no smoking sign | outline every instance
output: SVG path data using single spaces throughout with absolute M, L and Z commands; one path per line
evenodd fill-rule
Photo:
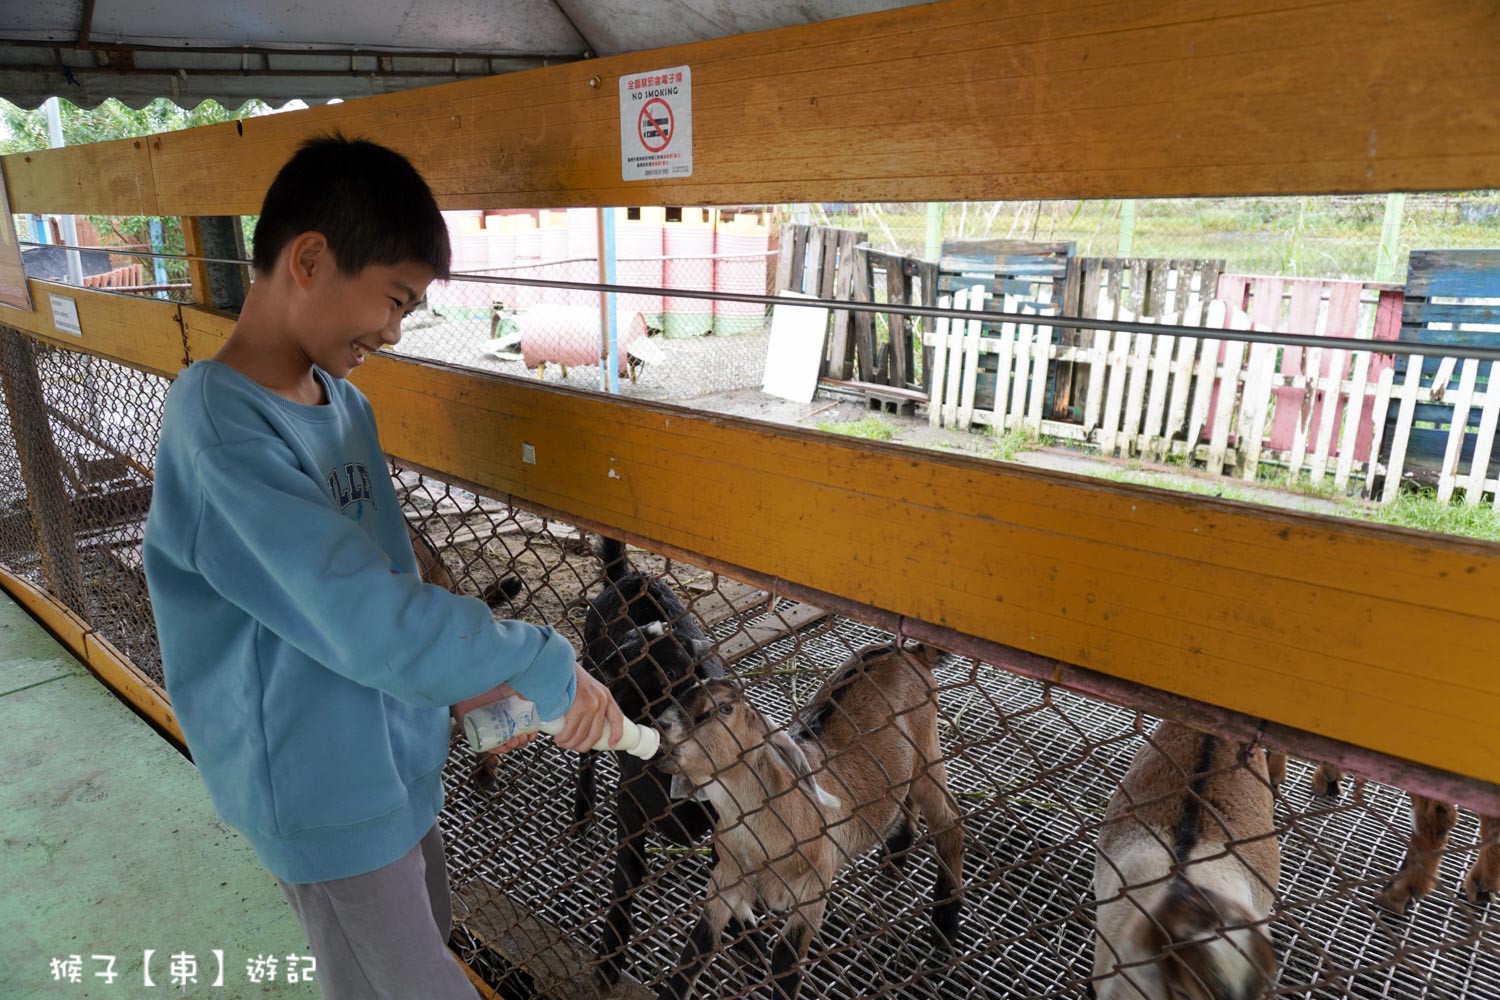
M 679 67 L 623 76 L 619 82 L 621 113 L 622 176 L 625 181 L 685 177 L 692 175 L 691 67 Z

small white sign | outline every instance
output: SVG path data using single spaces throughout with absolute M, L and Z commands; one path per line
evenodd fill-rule
M 81 337 L 82 333 L 75 300 L 55 294 L 49 294 L 52 312 L 54 328 L 59 332 Z
M 814 399 L 828 326 L 829 311 L 826 307 L 782 303 L 773 307 L 771 327 L 768 344 L 763 392 L 792 401 L 806 403 Z M 779 296 L 789 299 L 816 298 L 784 289 Z
M 624 181 L 688 177 L 692 175 L 692 128 L 691 73 L 689 65 L 623 76 L 619 80 L 621 121 L 622 177 Z

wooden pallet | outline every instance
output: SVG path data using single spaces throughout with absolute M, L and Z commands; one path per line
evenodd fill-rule
M 1491 394 L 1494 365 L 1431 356 L 1413 361 L 1401 356 L 1393 374 L 1393 384 L 1404 388 L 1409 382 L 1416 387 L 1388 419 L 1386 465 L 1393 471 L 1390 478 L 1435 485 L 1444 499 L 1461 490 L 1468 503 L 1478 502 L 1481 494 L 1495 492 L 1495 416 Z M 1400 341 L 1433 344 L 1494 344 L 1500 326 L 1500 250 L 1412 251 L 1401 319 Z

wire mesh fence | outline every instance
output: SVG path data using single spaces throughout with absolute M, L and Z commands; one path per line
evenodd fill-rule
M 599 281 L 597 259 L 587 259 L 519 265 L 434 284 L 424 306 L 403 324 L 402 341 L 393 349 L 400 354 L 589 389 L 607 388 L 633 398 L 686 401 L 714 393 L 761 386 L 764 378 L 770 326 L 766 306 L 711 299 L 632 294 L 616 294 L 612 345 L 599 292 L 508 284 L 506 278 L 583 283 Z M 734 258 L 673 259 L 675 287 L 704 291 L 721 290 L 766 295 L 766 253 Z M 622 260 L 617 283 L 632 284 L 628 265 L 640 262 Z M 609 366 L 600 356 L 616 358 L 613 384 L 605 384 Z M 661 275 L 640 275 L 640 280 L 660 288 Z M 733 264 L 742 268 L 727 278 L 723 274 Z
M 1376 782 L 1344 782 L 1337 795 L 1314 794 L 1314 764 L 1294 760 L 1279 785 L 1267 754 L 958 656 L 919 649 L 869 625 L 646 550 L 618 548 L 555 516 L 396 465 L 391 471 L 430 581 L 488 600 L 497 613 L 559 628 L 635 717 L 664 731 L 667 752 L 650 765 L 610 753 L 575 758 L 544 740 L 500 757 L 477 757 L 457 738 L 446 771 L 445 833 L 459 929 L 452 944 L 505 997 L 593 997 L 596 977 L 618 978 L 616 996 L 779 996 L 866 997 L 1286 996 L 1384 998 L 1500 997 L 1500 942 L 1487 899 L 1500 872 L 1493 825 L 1451 808 L 1420 812 L 1416 842 L 1406 796 Z M 58 597 L 159 681 L 161 672 L 139 552 L 166 380 L 5 332 L 0 478 L 0 563 Z M 697 929 L 705 913 L 730 918 L 720 934 Z M 1402 913 L 1403 886 L 1427 889 Z

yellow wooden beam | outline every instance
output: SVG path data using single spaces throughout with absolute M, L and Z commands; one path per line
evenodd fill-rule
M 121 163 L 88 148 L 4 158 L 15 210 L 137 213 L 153 201 L 161 215 L 254 214 L 274 172 L 301 140 L 334 128 L 392 145 L 418 164 L 446 208 L 748 202 L 1072 198 L 1311 193 L 1500 187 L 1500 74 L 1493 56 L 1500 34 L 1491 3 L 1412 0 L 1252 0 L 1095 3 L 1091 0 L 955 0 L 457 83 L 151 137 L 147 171 L 132 145 Z M 617 80 L 623 74 L 686 64 L 692 67 L 694 171 L 689 179 L 623 183 Z
M 89 665 L 104 683 L 153 722 L 182 748 L 186 743 L 164 690 L 97 632 L 75 612 L 26 580 L 0 567 L 0 587 L 40 621 L 79 658 Z
M 31 280 L 29 284 L 35 312 L 0 306 L 0 324 L 23 331 L 37 338 L 75 350 L 110 358 L 143 370 L 172 377 L 187 363 L 177 304 L 162 300 Z M 76 305 L 81 336 L 59 329 L 53 311 L 52 296 L 69 299 Z
M 32 151 L 0 157 L 11 196 L 14 212 L 133 215 L 159 215 L 147 137 L 93 143 L 61 149 Z M 43 207 L 24 208 L 20 205 Z

